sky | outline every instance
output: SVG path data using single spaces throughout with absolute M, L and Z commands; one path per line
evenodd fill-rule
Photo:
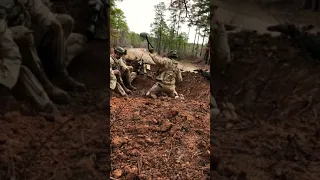
M 126 18 L 126 21 L 129 27 L 130 31 L 137 33 L 145 32 L 150 33 L 151 29 L 150 25 L 154 22 L 155 14 L 154 10 L 154 6 L 161 2 L 165 2 L 166 6 L 168 7 L 170 0 L 124 0 L 121 2 L 117 2 L 117 7 L 121 9 L 123 11 Z M 195 34 L 196 30 L 195 27 L 191 27 L 188 41 L 189 43 L 193 43 L 194 42 Z M 186 23 L 181 27 L 180 32 L 183 32 L 188 33 L 189 30 Z M 166 15 L 166 21 L 168 18 L 170 13 L 167 10 Z M 202 43 L 202 39 L 200 39 L 198 43 Z M 207 41 L 207 39 L 205 39 L 205 44 Z

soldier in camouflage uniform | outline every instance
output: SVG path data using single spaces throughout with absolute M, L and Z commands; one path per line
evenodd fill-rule
M 12 0 L 9 0 L 0 2 L 0 51 L 0 86 L 10 89 L 18 100 L 22 100 L 31 101 L 39 111 L 54 112 L 58 112 L 56 106 L 52 102 L 40 83 L 31 71 L 25 66 L 22 63 L 26 64 L 33 69 L 40 80 L 47 83 L 47 87 L 51 87 L 54 91 L 58 92 L 60 90 L 53 87 L 44 75 L 41 66 L 38 62 L 37 56 L 32 48 L 32 35 L 29 30 L 22 26 L 9 28 L 8 27 L 12 22 L 10 18 L 14 17 L 16 11 L 14 11 L 17 4 Z M 20 51 L 26 55 L 21 56 Z M 22 57 L 24 58 L 24 62 L 22 62 Z
M 121 85 L 127 94 L 131 92 L 131 90 L 136 90 L 136 88 L 131 84 L 132 80 L 131 74 L 133 70 L 132 66 L 127 66 L 123 60 L 124 59 L 122 59 L 126 52 L 125 49 L 124 49 L 120 47 L 116 47 L 114 50 L 115 54 L 115 57 L 111 57 L 110 62 L 111 60 L 111 64 L 110 64 L 114 72 L 114 73 L 117 77 L 118 81 Z
M 25 5 L 26 9 L 30 15 L 31 19 L 31 28 L 35 33 L 35 41 L 41 56 L 41 59 L 45 59 L 50 58 L 50 60 L 45 64 L 49 63 L 50 69 L 55 68 L 56 72 L 58 72 L 58 75 L 62 81 L 68 88 L 81 90 L 85 89 L 85 85 L 78 82 L 69 76 L 69 74 L 67 71 L 66 62 L 68 62 L 67 47 L 67 40 L 72 32 L 74 24 L 74 20 L 71 16 L 64 14 L 56 14 L 52 13 L 48 6 L 44 4 L 43 0 L 23 0 Z
M 182 77 L 180 69 L 177 67 L 178 63 L 173 60 L 167 58 L 163 58 L 155 55 L 156 54 L 150 54 L 151 57 L 158 67 L 159 65 L 160 67 L 159 73 L 156 78 L 157 82 L 150 88 L 146 94 L 148 96 L 152 96 L 150 97 L 156 98 L 158 93 L 163 92 L 167 94 L 170 97 L 178 98 L 179 96 L 177 92 L 176 91 L 175 86 L 176 82 L 180 82 L 182 81 Z M 153 52 L 152 49 L 151 52 Z

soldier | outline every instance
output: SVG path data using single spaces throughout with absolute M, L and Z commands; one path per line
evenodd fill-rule
M 54 67 L 63 83 L 69 88 L 73 89 L 84 90 L 86 85 L 78 82 L 69 76 L 69 74 L 67 71 L 66 62 L 68 57 L 67 54 L 67 40 L 73 29 L 74 24 L 74 20 L 71 16 L 64 14 L 53 14 L 49 8 L 49 7 L 44 4 L 42 0 L 25 0 L 28 1 L 24 4 L 27 10 L 31 17 L 31 27 L 34 32 L 35 30 L 35 37 L 36 45 L 38 48 L 38 52 L 40 52 L 41 59 L 45 59 L 50 58 L 51 61 L 46 62 L 46 66 L 48 63 L 51 70 Z
M 33 74 L 26 66 L 22 65 L 22 59 L 21 55 L 19 51 L 19 47 L 14 40 L 14 38 L 20 43 L 25 43 L 28 45 L 30 45 L 30 32 L 28 31 L 15 31 L 18 29 L 14 29 L 15 34 L 13 34 L 12 29 L 8 28 L 7 21 L 7 17 L 8 7 L 10 9 L 16 5 L 14 1 L 8 0 L 10 1 L 1 1 L 0 4 L 0 53 L 1 57 L 0 66 L 0 85 L 6 88 L 11 89 L 14 95 L 18 100 L 22 100 L 31 101 L 39 111 L 52 112 L 58 112 L 57 108 L 52 102 L 37 79 Z M 28 63 L 35 66 L 35 69 L 39 70 L 39 64 L 31 61 L 37 59 L 28 59 Z M 27 52 L 32 52 L 28 47 L 27 45 Z M 24 48 L 20 49 L 23 50 Z
M 110 59 L 112 68 L 113 69 L 115 74 L 118 78 L 118 81 L 123 87 L 126 92 L 130 94 L 131 90 L 136 90 L 136 88 L 131 84 L 132 80 L 131 74 L 133 70 L 133 67 L 131 66 L 127 66 L 122 59 L 126 52 L 126 50 L 118 46 L 114 49 L 115 55 L 115 57 Z
M 182 81 L 182 77 L 180 69 L 177 67 L 178 63 L 172 60 L 166 58 L 162 58 L 153 54 L 150 54 L 150 55 L 157 66 L 160 66 L 159 74 L 156 78 L 157 82 L 150 88 L 146 94 L 146 96 L 152 96 L 150 97 L 156 98 L 158 93 L 163 92 L 167 94 L 170 97 L 178 98 L 179 96 L 177 92 L 176 91 L 175 86 L 176 82 L 180 82 Z M 151 52 L 153 52 L 152 49 Z

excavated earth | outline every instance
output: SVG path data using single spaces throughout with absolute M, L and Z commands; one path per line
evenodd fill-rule
M 226 85 L 220 98 L 233 103 L 239 116 L 239 120 L 227 120 L 223 118 L 212 119 L 211 138 L 211 157 L 211 178 L 220 180 L 229 179 L 259 179 L 263 180 L 278 179 L 303 180 L 320 179 L 320 126 L 319 122 L 320 100 L 319 92 L 320 88 L 319 77 L 320 68 L 317 60 L 312 59 L 295 47 L 291 41 L 284 37 L 272 37 L 268 35 L 259 35 L 253 32 L 242 32 L 229 35 L 232 54 L 233 64 L 226 78 Z
M 149 98 L 144 96 L 147 91 L 154 83 L 153 76 L 140 76 L 135 80 L 133 84 L 138 90 L 133 92 L 127 100 L 113 93 L 110 103 L 111 107 L 111 164 L 112 172 L 111 177 L 118 179 L 192 179 L 209 179 L 209 159 L 210 154 L 209 149 L 209 82 L 200 75 L 195 73 L 187 72 L 183 72 L 183 82 L 177 84 L 177 92 L 184 95 L 184 99 L 171 99 L 162 94 L 156 99 Z
M 80 58 L 76 59 L 70 68 L 71 75 L 81 82 L 85 83 L 88 88 L 88 92 L 71 93 L 72 97 L 71 103 L 67 105 L 58 106 L 61 113 L 61 117 L 53 117 L 48 115 L 30 114 L 28 108 L 22 108 L 29 106 L 22 105 L 13 98 L 9 92 L 1 89 L 0 100 L 0 179 L 8 179 L 12 178 L 17 179 L 73 179 L 77 180 L 102 179 L 108 179 L 108 169 L 110 165 L 108 142 L 109 128 L 109 87 L 107 69 L 109 63 L 107 58 L 102 58 L 108 56 L 104 49 L 98 48 L 104 46 L 105 42 L 89 44 L 88 48 Z

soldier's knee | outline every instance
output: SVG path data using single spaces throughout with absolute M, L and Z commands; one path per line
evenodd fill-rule
M 56 17 L 58 21 L 59 21 L 61 25 L 64 29 L 68 29 L 68 30 L 73 28 L 75 20 L 70 15 L 66 14 L 58 14 Z

